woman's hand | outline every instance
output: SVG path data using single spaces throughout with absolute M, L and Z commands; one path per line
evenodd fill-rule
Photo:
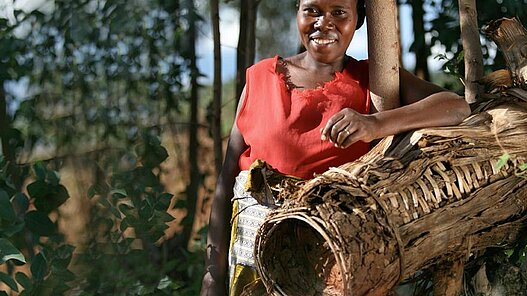
M 370 142 L 378 137 L 379 127 L 378 120 L 372 115 L 359 113 L 349 108 L 345 108 L 332 116 L 328 121 L 325 127 L 321 131 L 321 138 L 323 141 L 328 140 L 333 143 L 337 147 L 342 148 L 346 148 L 358 141 L 362 141 L 367 143 Z

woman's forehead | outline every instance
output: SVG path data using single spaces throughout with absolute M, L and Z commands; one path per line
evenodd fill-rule
M 357 1 L 358 0 L 298 0 L 298 4 L 301 5 L 314 5 L 321 4 L 333 6 L 342 6 L 340 7 L 355 6 Z

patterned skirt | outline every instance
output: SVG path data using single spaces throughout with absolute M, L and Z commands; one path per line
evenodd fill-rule
M 234 186 L 233 209 L 231 237 L 229 255 L 229 296 L 237 296 L 241 294 L 245 286 L 256 281 L 258 277 L 255 267 L 254 256 L 254 249 L 256 233 L 258 229 L 271 209 L 271 208 L 261 205 L 252 197 L 250 192 L 244 190 L 248 175 L 248 171 L 241 171 L 237 178 Z

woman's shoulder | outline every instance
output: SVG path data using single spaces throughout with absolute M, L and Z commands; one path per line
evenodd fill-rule
M 254 71 L 255 70 L 275 70 L 277 62 L 281 57 L 277 55 L 273 56 L 275 57 L 266 58 L 259 61 L 252 65 L 249 69 Z
M 369 63 L 367 59 L 359 60 L 356 59 L 352 57 L 348 57 L 348 60 L 344 71 L 345 75 L 360 80 L 368 80 L 368 76 L 369 72 L 368 67 L 369 67 Z
M 349 70 L 357 71 L 357 70 L 361 71 L 368 68 L 369 63 L 367 59 L 358 60 L 350 56 L 347 56 L 348 61 L 347 64 L 346 68 Z

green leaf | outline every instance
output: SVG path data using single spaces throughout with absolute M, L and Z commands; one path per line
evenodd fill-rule
M 10 288 L 14 291 L 18 292 L 18 287 L 16 282 L 12 277 L 5 273 L 1 272 L 0 273 L 0 281 L 4 283 Z
M 65 187 L 61 185 L 54 185 L 38 180 L 28 185 L 27 189 L 30 194 L 35 200 L 34 204 L 37 209 L 44 211 L 48 213 L 56 209 L 66 201 L 70 197 Z
M 27 186 L 27 190 L 29 194 L 32 198 L 42 198 L 49 194 L 49 187 L 47 183 L 43 180 L 38 180 L 31 183 Z
M 510 156 L 507 152 L 500 157 L 495 166 L 498 171 L 505 166 L 510 158 Z
M 521 164 L 519 167 L 520 170 L 525 171 L 527 170 L 527 163 L 523 163 L 525 164 Z
M 71 245 L 62 245 L 56 249 L 54 253 L 53 266 L 60 268 L 62 270 L 66 270 L 69 265 L 71 261 L 73 252 L 75 249 L 75 247 Z
M 156 204 L 155 207 L 156 210 L 163 211 L 167 210 L 170 204 L 173 195 L 168 193 L 164 193 L 159 196 Z
M 16 215 L 8 195 L 4 190 L 0 189 L 0 218 L 7 221 L 11 223 L 12 222 L 16 219 Z
M 13 259 L 23 263 L 26 263 L 25 257 L 23 255 L 10 241 L 4 238 L 0 238 L 0 264 L 2 264 L 8 261 Z
M 119 228 L 123 233 L 129 226 L 128 221 L 126 217 L 125 219 L 122 220 L 119 226 Z
M 32 285 L 31 281 L 27 275 L 25 273 L 21 272 L 17 272 L 15 275 L 15 278 L 18 283 L 26 290 L 30 290 Z
M 109 208 L 111 212 L 116 218 L 121 219 L 122 217 L 121 213 L 118 209 L 118 208 L 112 206 L 112 207 Z
M 27 228 L 36 234 L 42 236 L 50 236 L 56 232 L 56 227 L 54 223 L 50 220 L 47 214 L 41 211 L 31 211 L 26 214 L 25 221 Z
M 46 180 L 52 185 L 55 186 L 59 185 L 60 181 L 60 177 L 58 173 L 59 172 L 53 171 L 47 171 L 46 178 L 47 176 Z
M 33 169 L 37 178 L 37 180 L 45 180 L 46 176 L 46 169 L 42 161 L 38 161 L 33 165 Z
M 110 194 L 115 197 L 120 198 L 127 197 L 128 195 L 125 189 L 114 189 L 110 191 Z
M 162 211 L 163 212 L 157 212 L 157 216 L 161 223 L 165 223 L 170 222 L 176 219 L 173 216 L 166 212 Z
M 9 238 L 14 235 L 23 231 L 25 227 L 25 225 L 24 221 L 16 220 L 15 222 L 9 225 L 5 226 L 2 230 L 5 237 Z
M 163 290 L 163 289 L 171 287 L 172 281 L 168 276 L 166 276 L 160 280 L 158 284 L 157 289 Z
M 97 193 L 96 186 L 90 186 L 89 190 L 88 191 L 88 196 L 90 199 L 94 197 Z
M 128 205 L 123 203 L 118 206 L 119 210 L 125 215 L 129 215 L 134 209 L 134 208 Z
M 39 281 L 43 280 L 46 275 L 48 271 L 48 267 L 47 260 L 43 253 L 41 252 L 34 257 L 33 258 L 31 264 L 31 271 L 32 275 L 35 280 Z
M 174 205 L 173 209 L 183 209 L 187 207 L 187 201 L 183 199 L 179 199 L 179 201 L 178 199 Z
M 144 203 L 139 210 L 139 217 L 143 219 L 148 220 L 153 216 L 154 211 L 151 206 L 146 203 Z

